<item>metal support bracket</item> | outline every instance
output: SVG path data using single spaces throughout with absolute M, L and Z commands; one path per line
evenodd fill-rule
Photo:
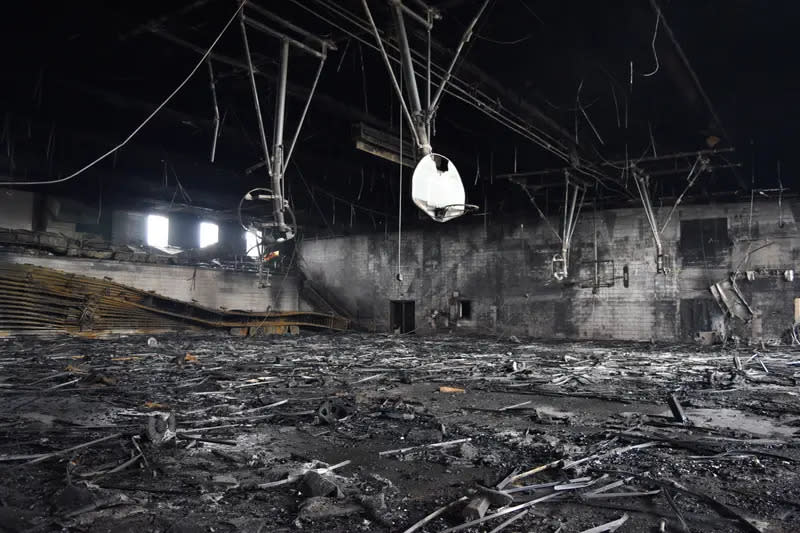
M 586 188 L 578 184 L 571 181 L 569 172 L 565 172 L 565 196 L 564 219 L 562 230 L 561 241 L 562 247 L 559 260 L 557 261 L 558 254 L 553 260 L 554 277 L 560 281 L 567 278 L 569 273 L 569 257 L 572 239 L 585 198 Z M 559 270 L 555 269 L 558 265 Z
M 285 198 L 285 173 L 319 81 L 329 48 L 335 49 L 335 45 L 326 40 L 316 37 L 262 8 L 246 3 L 246 7 L 283 25 L 309 40 L 317 43 L 319 51 L 283 33 L 247 17 L 244 8 L 240 13 L 240 23 L 260 137 L 265 164 L 270 178 L 274 221 L 269 223 L 263 223 L 259 229 L 277 228 L 277 240 L 287 240 L 293 238 L 297 231 L 295 221 L 293 226 L 288 225 L 284 214 L 288 208 L 288 203 Z M 247 26 L 281 40 L 279 70 L 276 92 L 272 153 L 271 155 L 263 121 L 255 77 L 255 73 L 247 33 Z M 288 149 L 284 146 L 284 135 L 289 53 L 290 45 L 321 59 L 298 125 Z
M 419 22 L 427 31 L 429 36 L 433 25 L 433 20 L 441 17 L 433 7 L 425 7 L 427 17 L 423 17 L 405 5 L 402 0 L 388 0 L 397 30 L 398 43 L 401 56 L 401 71 L 405 78 L 408 96 L 408 104 L 401 91 L 395 74 L 367 0 L 362 0 L 363 7 L 399 99 L 403 108 L 405 117 L 414 136 L 420 155 L 427 155 L 431 153 L 432 122 L 440 104 L 441 98 L 450 80 L 466 43 L 471 39 L 475 26 L 491 0 L 485 0 L 464 33 L 448 68 L 444 74 L 434 96 L 431 96 L 430 39 L 427 60 L 426 72 L 427 78 L 426 109 L 423 109 L 415 74 L 413 61 L 405 25 L 404 14 Z
M 666 273 L 664 258 L 663 243 L 661 238 L 662 234 L 668 225 L 674 213 L 688 190 L 693 186 L 700 174 L 707 170 L 709 166 L 709 159 L 703 155 L 698 156 L 687 177 L 687 184 L 668 214 L 663 225 L 659 228 L 649 191 L 650 177 L 636 166 L 632 166 L 632 171 L 637 189 L 650 227 L 653 235 L 656 247 L 656 273 L 661 274 Z
M 568 171 L 565 171 L 565 197 L 563 223 L 560 234 L 550 222 L 538 205 L 534 197 L 523 182 L 514 180 L 525 192 L 538 214 L 561 244 L 561 251 L 553 256 L 552 261 L 553 277 L 559 281 L 563 281 L 569 274 L 569 257 L 572 239 L 585 198 L 586 187 L 572 179 Z

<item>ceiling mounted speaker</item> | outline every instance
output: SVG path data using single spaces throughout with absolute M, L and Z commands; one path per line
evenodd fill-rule
M 452 161 L 441 155 L 432 153 L 423 157 L 417 164 L 412 177 L 412 199 L 417 206 L 437 222 L 446 222 L 477 208 L 477 206 L 466 204 L 465 190 L 459 173 Z

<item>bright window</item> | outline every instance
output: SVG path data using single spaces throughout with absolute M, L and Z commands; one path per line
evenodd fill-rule
M 249 230 L 245 232 L 247 254 L 249 257 L 256 258 L 260 257 L 260 253 L 259 246 L 261 238 L 261 232 L 258 230 Z
M 150 246 L 163 248 L 168 246 L 169 224 L 169 219 L 166 217 L 158 215 L 148 215 L 147 220 L 147 244 Z
M 201 222 L 199 229 L 199 245 L 201 248 L 212 245 L 217 243 L 219 239 L 219 229 L 218 225 L 210 222 Z

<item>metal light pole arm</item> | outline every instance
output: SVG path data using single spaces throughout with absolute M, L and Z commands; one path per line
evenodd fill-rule
M 297 127 L 288 151 L 284 159 L 284 172 L 288 165 L 303 125 L 311 102 L 315 93 L 321 74 L 325 62 L 326 56 L 323 56 L 320 61 L 315 77 Z M 325 51 L 327 47 L 323 46 L 323 51 Z
M 444 90 L 452 75 L 452 72 L 459 58 L 464 46 L 471 38 L 475 26 L 491 0 L 484 0 L 484 2 L 476 15 L 467 28 L 458 46 L 455 54 L 436 93 L 431 108 L 428 110 L 431 117 L 436 113 Z
M 655 240 L 657 254 L 656 263 L 658 273 L 664 272 L 663 261 L 663 246 L 652 207 L 652 203 L 650 199 L 646 181 L 646 177 L 639 169 L 634 168 L 634 180 L 641 198 L 645 212 Z
M 215 158 L 220 126 L 220 115 L 215 85 L 216 85 L 212 63 L 210 57 L 207 61 L 210 79 L 210 86 L 212 98 L 214 114 L 213 125 L 214 123 L 214 130 L 211 150 L 210 159 L 211 164 L 215 162 Z
M 390 76 L 393 86 L 398 97 L 410 129 L 418 146 L 420 145 L 420 140 L 418 137 L 414 122 L 406 104 L 401 90 L 394 72 L 379 32 L 368 5 L 368 0 L 362 0 L 363 6 L 383 59 Z
M 394 3 L 397 4 L 400 8 L 404 12 L 413 18 L 427 29 L 430 30 L 432 27 L 432 23 L 425 17 L 423 17 L 415 12 L 411 9 L 402 3 L 402 0 L 390 0 Z
M 255 70 L 253 64 L 248 40 L 244 13 L 240 10 L 240 24 L 248 68 L 249 78 L 252 92 L 262 148 L 268 172 L 271 177 L 272 173 L 272 163 L 265 131 L 263 121 L 257 87 L 255 77 Z
M 262 23 L 248 17 L 244 17 L 246 24 L 256 30 L 276 38 L 290 43 L 297 48 L 317 57 L 322 57 L 322 53 L 289 36 L 284 33 L 277 31 L 269 27 Z
M 401 65 L 401 70 L 405 80 L 413 122 L 412 126 L 416 131 L 416 136 L 418 140 L 418 148 L 425 156 L 432 152 L 427 131 L 427 121 L 423 110 L 417 85 L 413 62 L 403 16 L 403 7 L 400 0 L 392 0 L 392 11 L 396 25 L 402 60 Z
M 685 195 L 694 184 L 701 173 L 705 171 L 708 167 L 709 160 L 702 155 L 698 155 L 697 159 L 691 169 L 687 178 L 687 184 L 686 186 L 680 195 L 676 200 L 665 221 L 661 228 L 660 233 L 663 233 L 670 221 L 672 216 L 682 201 Z M 700 164 L 700 168 L 698 169 L 698 164 Z
M 285 39 L 281 43 L 281 49 L 280 72 L 277 89 L 276 100 L 275 128 L 274 149 L 274 161 L 272 166 L 273 208 L 278 226 L 281 230 L 285 230 L 283 182 L 284 173 L 283 154 L 283 138 L 285 115 L 286 86 L 288 77 L 289 41 Z

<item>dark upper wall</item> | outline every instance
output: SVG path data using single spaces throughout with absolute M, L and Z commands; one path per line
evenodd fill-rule
M 337 296 L 362 323 L 386 330 L 389 319 L 389 300 L 415 300 L 417 325 L 422 331 L 432 327 L 431 315 L 435 310 L 445 317 L 458 314 L 454 302 L 462 298 L 472 301 L 472 321 L 460 321 L 458 326 L 471 330 L 492 330 L 550 338 L 599 338 L 645 340 L 679 340 L 692 338 L 697 332 L 720 327 L 721 313 L 708 288 L 712 283 L 726 279 L 751 251 L 750 260 L 741 269 L 792 269 L 800 256 L 800 237 L 794 215 L 795 207 L 784 204 L 782 215 L 774 203 L 755 203 L 751 223 L 749 203 L 679 208 L 663 235 L 669 273 L 656 275 L 654 241 L 641 209 L 626 209 L 583 213 L 575 232 L 569 285 L 557 282 L 552 276 L 552 256 L 561 248 L 555 236 L 535 215 L 510 223 L 475 224 L 466 219 L 403 234 L 400 253 L 403 282 L 397 282 L 397 233 L 365 235 L 323 240 L 306 240 L 301 247 L 305 272 L 314 283 Z M 762 314 L 763 336 L 776 339 L 791 325 L 795 286 L 773 273 L 738 282 L 750 305 Z M 593 231 L 597 231 L 600 267 L 600 278 L 615 285 L 593 290 Z M 736 325 L 740 334 L 750 336 L 750 326 Z M 622 274 L 627 265 L 630 285 L 623 287 Z M 661 209 L 657 216 L 663 222 L 669 209 Z M 436 325 L 443 326 L 446 321 L 440 318 Z

